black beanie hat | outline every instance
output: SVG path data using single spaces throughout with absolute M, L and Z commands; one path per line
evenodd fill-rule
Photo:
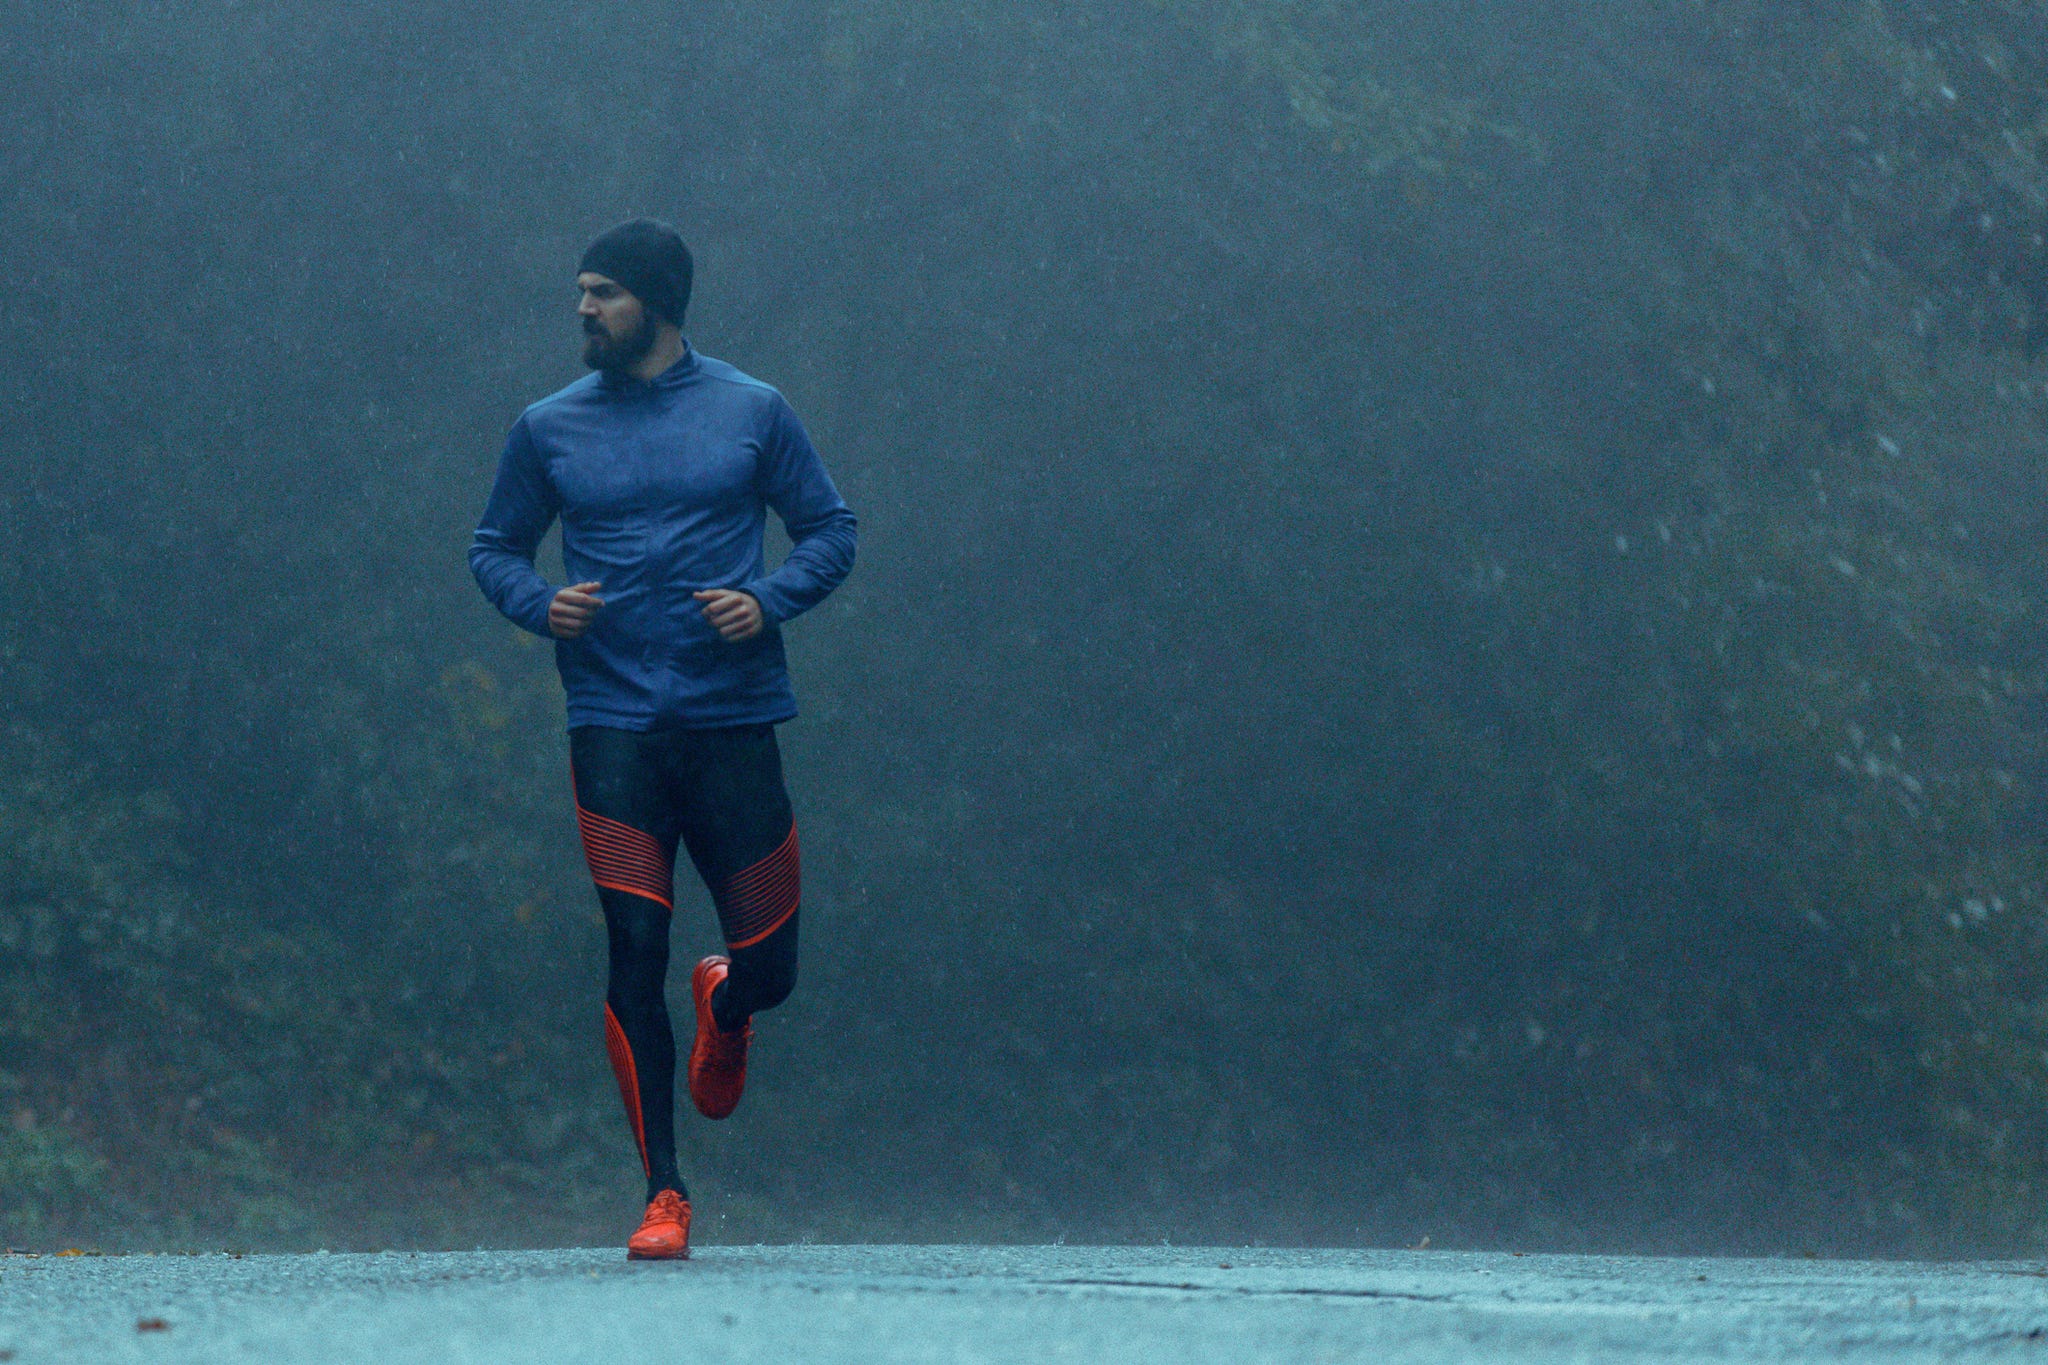
M 581 259 L 577 273 L 592 272 L 609 277 L 638 298 L 647 307 L 680 328 L 692 289 L 693 265 L 691 254 L 676 229 L 666 223 L 639 217 L 610 228 L 589 245 Z

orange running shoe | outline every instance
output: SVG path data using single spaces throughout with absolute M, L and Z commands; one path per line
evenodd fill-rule
M 640 1227 L 630 1238 L 628 1244 L 629 1259 L 689 1259 L 690 1204 L 675 1190 L 661 1190 L 648 1205 Z
M 722 1119 L 730 1115 L 739 1103 L 745 1084 L 747 1050 L 752 1033 L 750 1024 L 728 1033 L 718 1027 L 711 1008 L 712 994 L 731 969 L 728 957 L 713 954 L 700 961 L 692 973 L 697 1029 L 687 1068 L 688 1090 L 697 1109 L 707 1118 Z

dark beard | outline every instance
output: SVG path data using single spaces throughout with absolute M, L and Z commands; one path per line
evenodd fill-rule
M 612 341 L 602 330 L 593 331 L 586 323 L 586 338 L 583 351 L 584 364 L 613 378 L 626 374 L 650 352 L 658 340 L 659 324 L 651 311 L 642 310 L 639 326 L 624 336 Z

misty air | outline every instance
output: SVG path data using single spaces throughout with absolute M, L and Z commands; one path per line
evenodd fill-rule
M 1441 0 L 981 0 L 556 7 L 184 0 L 107 8 L 13 5 L 0 44 L 14 115 L 0 145 L 0 396 L 0 1361 L 1341 1360 L 1791 1359 L 1805 1352 L 2004 1352 L 2048 1330 L 2048 724 L 2048 10 L 2005 0 Z

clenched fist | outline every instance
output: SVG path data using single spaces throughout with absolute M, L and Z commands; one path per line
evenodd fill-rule
M 705 618 L 727 642 L 740 642 L 757 635 L 764 626 L 759 602 L 747 593 L 731 589 L 714 589 L 695 592 L 692 597 L 704 604 L 702 611 Z
M 548 628 L 557 639 L 574 640 L 583 635 L 603 605 L 602 599 L 593 595 L 602 585 L 595 581 L 581 583 L 559 590 L 550 603 L 548 615 Z

